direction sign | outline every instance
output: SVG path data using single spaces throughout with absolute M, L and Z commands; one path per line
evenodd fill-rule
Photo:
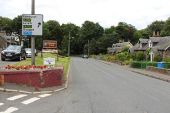
M 28 36 L 37 35 L 42 35 L 43 21 L 43 15 L 39 14 L 33 15 L 27 14 L 23 14 L 22 17 L 22 35 Z

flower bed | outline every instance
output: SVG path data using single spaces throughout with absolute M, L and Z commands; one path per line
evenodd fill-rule
M 62 85 L 63 81 L 64 71 L 63 67 L 52 68 L 48 68 L 45 66 L 13 66 L 9 66 L 9 65 L 4 68 L 6 69 L 0 70 L 0 75 L 3 75 L 4 77 L 4 82 L 6 83 L 10 83 L 23 84 L 37 88 L 37 87 L 42 88 L 55 86 Z

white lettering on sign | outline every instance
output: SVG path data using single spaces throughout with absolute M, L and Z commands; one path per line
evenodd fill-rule
M 43 21 L 43 15 L 37 14 L 39 15 L 35 15 L 23 14 L 22 17 L 22 35 L 28 36 L 35 35 L 42 35 Z

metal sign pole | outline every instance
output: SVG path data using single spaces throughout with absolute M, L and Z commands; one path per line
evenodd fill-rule
M 35 65 L 35 37 L 33 35 L 31 38 L 31 51 L 32 55 L 31 53 L 32 57 L 31 55 L 32 61 L 32 65 Z M 31 10 L 31 14 L 34 15 L 35 15 L 35 0 L 32 0 Z

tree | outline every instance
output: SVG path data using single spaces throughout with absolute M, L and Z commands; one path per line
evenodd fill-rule
M 58 22 L 54 20 L 50 20 L 45 23 L 44 24 L 44 37 L 45 35 L 44 39 L 53 40 L 57 40 L 58 48 L 61 48 L 61 44 L 63 37 L 62 36 L 61 27 L 59 23 L 60 22 Z
M 20 15 L 16 17 L 12 20 L 12 30 L 18 34 L 22 35 L 21 34 L 22 26 L 22 16 Z
M 1 17 L 0 15 L 0 29 L 5 30 L 7 34 L 11 34 L 12 33 L 12 29 L 11 24 L 12 26 L 12 20 L 8 18 L 4 17 Z
M 134 34 L 135 30 L 136 31 L 135 27 L 129 24 L 123 22 L 119 22 L 118 26 L 116 27 L 116 31 L 118 34 L 118 38 L 119 36 L 120 41 L 129 41 L 133 40 L 134 36 L 133 38 Z
M 163 21 L 155 21 L 153 22 L 149 25 L 148 25 L 147 29 L 148 29 L 151 36 L 153 32 L 157 32 L 155 33 L 159 32 L 160 34 L 165 24 L 165 22 Z
M 92 38 L 96 39 L 102 36 L 104 31 L 103 27 L 101 27 L 98 23 L 94 23 L 89 21 L 85 21 L 82 26 L 81 29 L 80 34 L 81 38 L 85 41 L 90 40 L 94 39 Z
M 67 23 L 69 24 L 63 24 L 61 25 L 62 37 L 63 35 L 62 45 L 61 49 L 63 54 L 66 54 L 68 51 L 68 47 L 69 35 L 70 33 L 71 48 L 70 46 L 71 50 L 70 48 L 72 54 L 78 54 L 82 53 L 82 47 L 83 43 L 82 45 L 81 42 L 79 35 L 80 27 L 77 26 L 71 23 Z
M 115 32 L 116 30 L 114 26 L 109 27 L 111 28 L 106 28 L 104 32 L 106 34 L 111 34 Z
M 161 36 L 170 36 L 170 18 L 168 18 L 165 23 L 163 28 L 161 32 Z

